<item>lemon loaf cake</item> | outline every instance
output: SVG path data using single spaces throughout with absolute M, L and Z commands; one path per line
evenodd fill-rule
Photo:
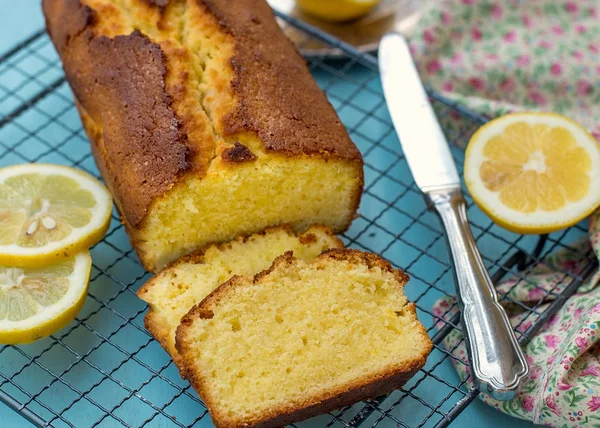
M 176 343 L 189 379 L 205 402 L 217 427 L 278 427 L 399 388 L 424 365 L 432 345 L 424 327 L 417 319 L 414 304 L 408 302 L 402 290 L 409 277 L 378 256 L 350 249 L 335 249 L 327 251 L 309 263 L 296 259 L 290 251 L 277 258 L 271 267 L 253 278 L 236 276 L 222 285 L 185 315 L 177 331 Z
M 313 79 L 306 64 L 278 26 L 266 0 L 43 0 L 47 29 L 60 56 L 98 166 L 111 191 L 137 253 L 145 267 L 154 272 L 184 254 L 213 242 L 223 242 L 281 224 L 289 224 L 299 232 L 312 224 L 326 224 L 337 233 L 346 229 L 355 215 L 363 185 L 362 157 L 327 99 Z
M 228 280 L 235 274 L 252 276 L 268 268 L 277 257 L 290 250 L 301 260 L 310 261 L 327 249 L 344 247 L 342 242 L 332 234 L 330 229 L 320 226 L 313 226 L 304 234 L 296 235 L 288 227 L 275 227 L 249 237 L 240 237 L 230 243 L 213 245 L 178 260 L 148 281 L 137 293 L 140 298 L 148 303 L 150 308 L 145 318 L 145 326 L 172 357 L 183 376 L 184 374 L 179 354 L 175 347 L 175 334 L 182 318 L 194 305 L 199 303 L 221 284 Z

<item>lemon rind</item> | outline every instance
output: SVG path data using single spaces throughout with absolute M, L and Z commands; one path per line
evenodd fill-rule
M 566 228 L 575 224 L 587 217 L 600 205 L 600 192 L 594 193 L 593 189 L 600 189 L 600 146 L 593 136 L 577 123 L 563 116 L 553 113 L 511 113 L 491 121 L 479 129 L 472 137 L 467 147 L 465 156 L 464 175 L 466 185 L 474 201 L 494 222 L 508 230 L 516 233 L 531 234 L 548 233 Z M 511 124 L 516 122 L 524 122 L 530 124 L 542 124 L 565 127 L 574 135 L 577 145 L 584 148 L 591 158 L 592 162 L 590 173 L 591 181 L 588 194 L 579 201 L 567 203 L 563 208 L 555 211 L 547 211 L 540 209 L 530 213 L 524 213 L 506 206 L 500 201 L 499 192 L 494 192 L 486 188 L 479 175 L 479 168 L 484 159 L 483 153 L 484 143 Z
M 41 247 L 30 248 L 19 246 L 18 244 L 0 245 L 0 264 L 18 267 L 33 267 L 49 263 L 58 258 L 73 255 L 95 244 L 104 236 L 110 225 L 112 210 L 112 197 L 106 188 L 92 176 L 82 171 L 67 166 L 48 164 L 21 164 L 0 169 L 0 183 L 9 178 L 20 174 L 33 173 L 45 175 L 52 174 L 62 175 L 75 180 L 82 188 L 92 193 L 98 205 L 92 212 L 92 218 L 86 226 L 79 228 L 72 228 L 72 232 L 65 238 L 45 245 Z
M 75 256 L 75 263 L 73 272 L 68 276 L 70 283 L 67 293 L 57 302 L 51 306 L 42 310 L 41 315 L 35 315 L 23 321 L 0 320 L 0 343 L 7 344 L 26 344 L 50 335 L 61 329 L 71 322 L 82 308 L 88 293 L 92 262 L 89 251 L 82 251 Z M 81 284 L 73 284 L 73 281 L 81 281 Z

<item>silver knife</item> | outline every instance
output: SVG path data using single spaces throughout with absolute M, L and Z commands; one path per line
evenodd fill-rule
M 470 357 L 473 381 L 496 400 L 506 400 L 514 398 L 521 382 L 528 374 L 528 365 L 512 329 L 505 311 L 499 303 L 492 283 L 472 235 L 466 215 L 466 206 L 461 190 L 459 177 L 447 142 L 426 94 L 405 39 L 399 33 L 390 33 L 382 39 L 379 49 L 379 65 L 385 97 L 393 123 L 412 174 L 417 185 L 425 195 L 428 203 L 439 215 L 444 226 L 454 265 L 455 279 L 463 329 Z

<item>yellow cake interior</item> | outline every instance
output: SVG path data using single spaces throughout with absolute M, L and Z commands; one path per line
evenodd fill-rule
M 310 158 L 290 160 L 281 157 L 267 156 L 254 162 L 242 165 L 233 172 L 227 168 L 216 168 L 202 179 L 190 178 L 156 202 L 145 221 L 144 228 L 135 234 L 144 258 L 155 261 L 159 268 L 194 249 L 216 241 L 228 241 L 239 235 L 255 233 L 269 226 L 288 223 L 297 231 L 305 230 L 312 223 L 325 224 L 336 231 L 343 230 L 352 219 L 356 190 L 359 186 L 355 166 L 347 163 L 331 161 L 326 165 L 326 161 Z
M 294 234 L 283 228 L 270 229 L 264 233 L 254 235 L 246 239 L 239 239 L 227 244 L 209 247 L 204 254 L 189 261 L 179 263 L 166 269 L 154 278 L 138 292 L 138 296 L 150 304 L 150 314 L 147 319 L 153 332 L 161 342 L 165 342 L 170 354 L 176 353 L 175 344 L 175 333 L 182 317 L 194 305 L 199 303 L 218 286 L 229 279 L 235 274 L 251 276 L 268 268 L 275 258 L 287 251 L 291 250 L 302 260 L 310 261 L 328 248 L 340 248 L 343 244 L 325 228 L 316 226 L 310 228 L 307 233 L 300 236 Z
M 374 376 L 396 370 L 411 361 L 422 359 L 429 351 L 431 343 L 403 292 L 403 286 L 391 272 L 375 267 L 343 261 L 332 262 L 319 256 L 311 266 L 301 261 L 275 270 L 255 284 L 247 277 L 241 286 L 236 285 L 206 307 L 213 317 L 194 318 L 181 340 L 186 342 L 183 357 L 194 369 L 204 385 L 203 393 L 212 411 L 227 412 L 221 416 L 231 420 L 248 420 L 274 409 L 301 407 L 312 397 L 322 397 L 323 393 L 342 390 L 366 383 Z

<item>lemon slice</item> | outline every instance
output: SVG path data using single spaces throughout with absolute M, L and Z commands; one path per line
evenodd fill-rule
M 111 197 L 107 189 L 93 177 L 76 169 L 57 165 L 41 164 L 23 164 L 0 169 L 0 264 L 10 266 L 35 267 L 54 262 L 63 257 L 75 254 L 91 246 L 101 239 L 109 226 L 112 207 Z
M 472 136 L 466 151 L 464 170 L 466 184 L 476 204 L 498 224 L 516 233 L 548 233 L 571 226 L 591 214 L 600 204 L 600 145 L 588 132 L 575 122 L 558 114 L 548 113 L 517 113 L 500 117 L 483 126 Z
M 378 4 L 379 0 L 297 0 L 298 6 L 306 13 L 327 21 L 338 22 L 346 21 L 357 18 L 366 14 Z
M 74 318 L 81 308 L 85 300 L 87 293 L 91 268 L 91 258 L 88 250 L 71 257 L 65 258 L 57 263 L 40 268 L 21 268 L 0 266 L 0 344 L 22 344 L 31 342 L 49 335 L 64 327 Z

